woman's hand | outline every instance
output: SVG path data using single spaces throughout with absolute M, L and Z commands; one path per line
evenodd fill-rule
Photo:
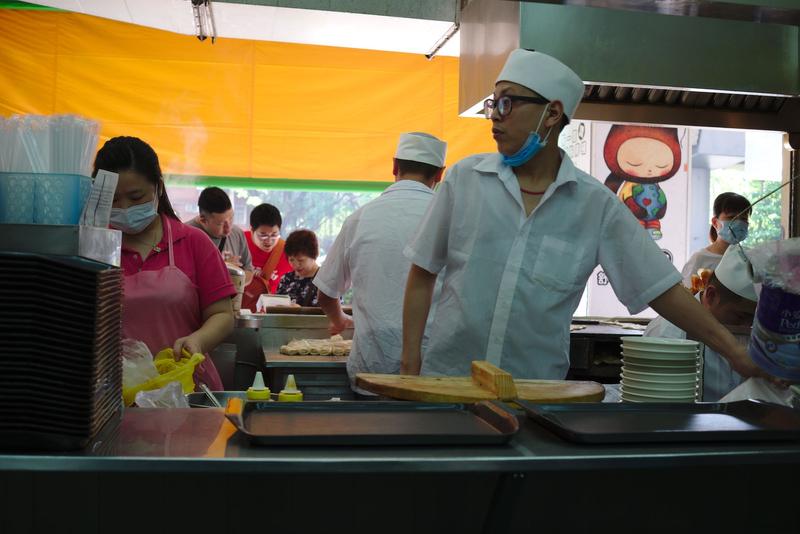
M 196 332 L 188 336 L 177 339 L 174 343 L 173 350 L 175 361 L 179 361 L 183 356 L 183 350 L 185 350 L 192 355 L 196 353 L 204 353 L 202 345 L 197 332 Z

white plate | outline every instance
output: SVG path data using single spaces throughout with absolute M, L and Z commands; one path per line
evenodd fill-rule
M 692 383 L 684 385 L 670 384 L 656 384 L 638 381 L 626 377 L 622 379 L 622 385 L 626 390 L 635 394 L 651 394 L 657 396 L 663 396 L 676 397 L 694 395 L 698 387 L 698 383 Z
M 623 390 L 621 386 L 621 398 L 624 400 L 629 400 L 641 402 L 684 402 L 691 403 L 695 402 L 695 395 L 678 398 L 670 398 L 654 395 L 645 395 Z
M 698 379 L 698 372 L 680 373 L 672 373 L 666 372 L 662 373 L 656 372 L 640 372 L 623 367 L 621 375 L 639 381 L 659 383 L 670 383 L 674 384 L 695 383 Z
M 634 348 L 664 350 L 680 350 L 684 351 L 697 350 L 699 346 L 698 342 L 684 339 L 667 338 L 643 336 L 623 336 L 620 338 L 624 346 L 629 346 Z
M 679 400 L 679 401 L 667 399 L 646 399 L 639 397 L 631 396 L 633 397 L 623 397 L 622 401 L 626 403 L 695 403 L 695 400 Z
M 623 402 L 637 403 L 696 403 L 695 399 L 684 399 L 680 400 L 674 399 L 652 398 L 647 398 L 639 396 L 633 395 L 627 396 L 621 396 Z
M 622 357 L 623 364 L 630 362 L 634 364 L 642 365 L 646 365 L 675 368 L 676 367 L 697 367 L 699 364 L 699 360 L 697 356 L 693 355 L 689 358 L 675 358 L 672 354 L 670 357 L 660 358 L 655 358 L 643 357 L 623 352 Z
M 658 362 L 639 363 L 641 360 L 633 360 L 629 359 L 623 362 L 623 368 L 626 368 L 636 372 L 655 373 L 683 373 L 681 374 L 694 373 L 697 371 L 699 362 L 697 361 L 693 362 L 688 365 L 670 366 L 658 365 Z
M 645 357 L 653 357 L 657 358 L 662 357 L 674 357 L 670 355 L 680 358 L 691 357 L 692 355 L 696 355 L 700 352 L 695 349 L 686 350 L 684 349 L 669 350 L 663 349 L 649 349 L 620 344 L 621 351 Z
M 699 383 L 681 384 L 661 384 L 645 383 L 628 378 L 623 378 L 621 385 L 635 394 L 652 394 L 659 397 L 662 393 L 666 396 L 673 396 L 690 395 L 699 389 Z

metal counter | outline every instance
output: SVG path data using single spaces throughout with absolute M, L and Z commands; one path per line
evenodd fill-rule
M 59 531 L 106 532 L 142 532 L 140 521 L 120 521 L 130 514 L 145 494 L 156 505 L 147 510 L 147 524 L 191 530 L 230 532 L 240 528 L 284 529 L 304 532 L 358 530 L 385 532 L 601 532 L 636 529 L 643 532 L 796 532 L 800 517 L 793 492 L 778 489 L 800 471 L 800 443 L 604 446 L 582 446 L 566 442 L 526 418 L 510 445 L 490 447 L 287 447 L 253 448 L 237 436 L 218 409 L 154 410 L 127 410 L 121 426 L 100 439 L 89 450 L 76 454 L 0 454 L 0 514 L 8 531 L 42 531 L 58 525 Z M 748 503 L 732 512 L 731 503 Z

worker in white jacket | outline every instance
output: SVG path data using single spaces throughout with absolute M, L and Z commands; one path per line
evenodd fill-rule
M 355 330 L 352 349 L 346 366 L 352 385 L 358 372 L 398 374 L 400 367 L 402 301 L 410 263 L 403 255 L 403 249 L 416 230 L 433 196 L 432 189 L 441 179 L 445 162 L 446 143 L 429 134 L 414 132 L 401 135 L 395 154 L 393 172 L 396 181 L 377 198 L 359 209 L 347 218 L 314 281 L 319 290 L 319 303 L 331 322 L 331 333 L 337 333 L 352 324 L 340 307 L 339 299 L 352 285 L 353 291 L 353 320 Z M 354 389 L 358 394 L 369 394 L 364 390 Z
M 703 290 L 695 298 L 722 324 L 734 326 L 752 326 L 757 303 L 757 295 L 748 270 L 748 265 L 740 248 L 736 246 L 732 246 L 727 249 Z M 711 348 L 705 347 L 703 357 L 702 372 L 703 382 L 702 401 L 715 402 L 739 385 L 744 379 L 732 369 L 728 361 Z M 650 322 L 644 333 L 645 336 L 685 339 L 687 333 L 661 316 Z
M 520 378 L 563 379 L 569 368 L 569 325 L 587 281 L 597 264 L 601 265 L 616 294 L 633 314 L 650 307 L 725 356 L 743 377 L 763 373 L 729 332 L 682 287 L 680 275 L 629 211 L 602 183 L 577 169 L 556 143 L 562 127 L 573 117 L 585 90 L 582 81 L 569 67 L 547 54 L 520 49 L 511 52 L 495 83 L 493 96 L 483 103 L 498 152 L 471 156 L 453 165 L 438 189 L 420 228 L 404 253 L 412 261 L 403 307 L 402 373 L 469 376 L 471 360 L 485 359 Z M 436 277 L 444 269 L 443 286 L 430 333 L 430 343 L 424 354 L 421 345 Z

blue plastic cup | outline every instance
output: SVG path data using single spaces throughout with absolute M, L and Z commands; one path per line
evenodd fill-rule
M 91 179 L 85 176 L 70 174 L 53 174 L 35 174 L 35 201 L 33 222 L 37 224 L 68 225 L 73 225 L 78 223 L 91 187 Z
M 35 193 L 35 186 L 34 175 L 29 173 L 0 173 L 0 223 L 13 224 L 30 224 L 34 222 Z

